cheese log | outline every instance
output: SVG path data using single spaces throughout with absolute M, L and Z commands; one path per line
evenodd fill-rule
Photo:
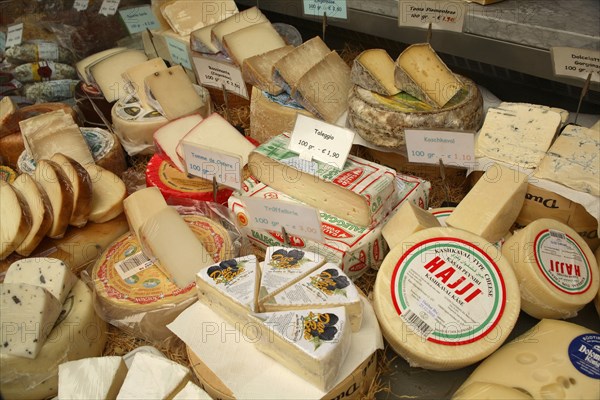
M 268 20 L 257 7 L 251 7 L 239 13 L 232 15 L 216 24 L 212 29 L 211 33 L 213 42 L 217 48 L 224 51 L 223 42 L 223 37 L 228 34 L 252 25 L 264 22 L 268 22 Z
M 600 390 L 597 361 L 600 353 L 597 347 L 600 335 L 596 332 L 573 323 L 549 319 L 543 319 L 532 328 L 501 348 L 481 363 L 470 375 L 459 389 L 459 392 L 476 382 L 503 385 L 509 382 L 511 386 L 536 399 L 546 398 L 579 399 L 600 399 Z
M 73 159 L 61 153 L 55 153 L 50 160 L 56 162 L 61 168 L 69 180 L 72 188 L 74 205 L 72 214 L 69 223 L 71 226 L 81 227 L 86 224 L 92 208 L 92 183 L 89 174 L 82 165 Z
M 550 147 L 552 141 L 557 134 L 562 124 L 560 114 L 543 107 L 530 104 L 510 103 L 501 103 L 498 107 L 488 109 L 485 120 L 476 140 L 476 156 L 483 156 L 524 168 L 536 168 Z
M 4 259 L 14 251 L 25 239 L 30 231 L 32 226 L 32 218 L 31 211 L 24 196 L 16 189 L 7 182 L 0 180 L 0 202 L 2 206 L 0 209 L 0 213 L 2 224 L 0 228 L 0 260 Z
M 170 1 L 161 6 L 160 9 L 162 15 L 173 30 L 182 36 L 190 35 L 191 32 L 210 24 L 214 24 L 238 12 L 237 6 L 233 0 L 222 0 L 218 1 L 212 0 L 177 0 Z
M 72 400 L 104 400 L 115 399 L 124 381 L 127 374 L 127 368 L 121 356 L 108 356 L 104 357 L 93 357 L 64 363 L 59 366 L 58 398 Z
M 168 69 L 157 72 L 145 78 L 145 86 L 152 103 L 168 120 L 172 120 L 195 113 L 200 113 L 206 105 L 202 98 L 195 90 L 190 80 L 184 70 L 182 66 L 178 65 Z M 172 96 L 175 91 L 178 96 Z
M 75 66 L 80 79 L 87 84 L 93 83 L 93 80 L 89 73 L 89 67 L 99 61 L 115 54 L 127 50 L 123 47 L 116 47 L 99 52 L 91 55 L 77 62 Z
M 440 227 L 441 225 L 437 218 L 432 214 L 425 210 L 411 203 L 405 202 L 399 209 L 390 220 L 387 221 L 382 230 L 382 234 L 390 249 L 414 233 L 427 228 Z
M 124 210 L 130 230 L 135 236 L 139 238 L 139 229 L 148 218 L 157 212 L 168 206 L 161 193 L 160 190 L 154 187 L 148 187 L 137 191 L 128 196 L 123 202 Z
M 135 96 L 139 101 L 143 108 L 152 108 L 147 98 L 144 81 L 146 77 L 153 74 L 167 69 L 168 68 L 162 58 L 154 58 L 133 66 L 124 71 L 122 75 L 128 84 L 126 88 L 128 94 Z
M 139 230 L 139 238 L 144 252 L 147 256 L 156 258 L 158 266 L 178 287 L 183 288 L 195 281 L 195 275 L 198 271 L 214 262 L 210 254 L 174 208 L 169 207 L 159 211 L 148 218 Z M 169 242 L 169 246 L 164 245 Z
M 162 356 L 146 352 L 138 352 L 134 357 L 125 379 L 116 398 L 117 400 L 134 399 L 144 400 L 149 399 L 169 399 L 186 385 L 190 378 L 190 372 L 188 368 L 181 365 Z
M 17 106 L 12 100 L 10 96 L 4 96 L 0 101 L 0 129 L 0 138 L 1 138 L 11 133 L 13 133 L 4 128 L 6 123 L 10 118 L 17 110 Z
M 478 362 L 494 352 L 507 339 L 517 320 L 520 309 L 519 285 L 510 265 L 493 244 L 474 234 L 455 228 L 429 228 L 415 233 L 391 249 L 379 269 L 374 289 L 374 307 L 384 335 L 394 350 L 412 366 L 441 371 L 453 370 Z
M 260 54 L 246 58 L 242 64 L 242 74 L 245 82 L 251 84 L 255 88 L 261 91 L 265 91 L 275 96 L 284 90 L 273 81 L 273 70 L 274 64 L 287 54 L 294 50 L 294 46 L 288 45 Z
M 91 209 L 88 220 L 95 223 L 104 223 L 116 217 L 123 212 L 123 201 L 126 196 L 126 188 L 124 183 L 118 176 L 107 170 L 96 165 L 90 165 L 85 168 L 90 176 L 92 183 L 92 194 Z
M 146 55 L 142 51 L 130 49 L 115 53 L 92 64 L 88 67 L 91 75 L 107 101 L 112 102 L 124 97 L 127 93 L 125 81 L 121 75 L 128 69 L 147 60 Z
M 179 143 L 190 131 L 193 128 L 200 123 L 204 119 L 198 114 L 193 114 L 188 116 L 171 121 L 156 131 L 153 135 L 157 153 L 167 160 L 181 171 L 185 172 L 186 170 L 185 166 L 180 160 L 177 154 L 177 147 Z
M 173 397 L 173 400 L 212 400 L 212 398 L 203 390 L 192 382 L 191 381 L 186 384 L 186 386 Z
M 273 69 L 274 79 L 274 83 L 281 87 L 287 92 L 291 94 L 293 89 L 295 88 L 302 77 L 314 66 L 330 53 L 330 50 L 320 37 L 317 36 L 305 42 L 283 57 L 275 63 Z
M 252 175 L 267 185 L 309 205 L 361 226 L 375 226 L 389 211 L 391 206 L 389 200 L 395 189 L 392 184 L 396 171 L 353 156 L 348 156 L 344 170 L 339 170 L 317 160 L 307 164 L 298 158 L 298 154 L 288 150 L 289 137 L 279 135 L 264 143 L 250 154 L 249 165 Z
M 209 54 L 215 54 L 221 51 L 213 44 L 212 39 L 212 30 L 216 23 L 215 24 L 207 25 L 203 27 L 193 31 L 190 35 L 190 47 L 192 51 Z
M 348 108 L 348 97 L 352 88 L 352 83 L 350 79 L 350 68 L 335 51 L 332 51 L 306 73 L 300 79 L 297 84 L 292 90 L 292 96 L 307 109 L 327 122 L 331 123 L 335 123 Z
M 395 77 L 395 81 L 396 87 L 429 104 L 434 107 L 441 108 L 461 90 L 461 83 L 428 43 L 414 44 L 403 51 L 396 60 Z
M 540 164 L 534 175 L 535 178 L 544 179 L 559 183 L 572 189 L 600 197 L 600 158 L 598 154 L 600 147 L 600 137 L 598 131 L 573 125 L 567 125 L 552 145 Z
M 598 267 L 593 253 L 583 239 L 570 227 L 556 220 L 542 218 L 531 223 L 524 228 L 515 232 L 502 246 L 502 252 L 511 264 L 519 282 L 521 295 L 521 308 L 528 314 L 539 319 L 547 318 L 564 319 L 576 316 L 577 312 L 596 297 L 599 287 Z
M 350 325 L 343 307 L 337 308 L 328 308 L 317 310 L 287 311 L 259 314 L 254 315 L 260 331 L 260 337 L 256 344 L 258 350 L 268 355 L 313 385 L 326 392 L 330 390 L 334 385 L 342 365 L 348 353 L 351 342 L 351 336 Z
M 62 305 L 77 281 L 76 277 L 71 271 L 69 267 L 62 261 L 57 259 L 44 257 L 34 257 L 17 261 L 10 265 L 7 271 L 4 279 L 4 283 L 23 283 L 44 288 L 58 300 Z
M 228 34 L 222 37 L 222 44 L 227 53 L 240 68 L 247 58 L 268 52 L 286 46 L 285 42 L 269 21 L 264 23 L 255 24 Z
M 498 399 L 507 400 L 529 400 L 534 399 L 530 395 L 516 388 L 498 384 L 475 382 L 467 386 L 464 386 L 452 396 L 452 400 L 494 400 Z
M 26 257 L 32 253 L 49 231 L 52 225 L 53 217 L 52 207 L 48 196 L 42 187 L 28 174 L 22 174 L 17 177 L 13 183 L 13 187 L 15 188 L 22 194 L 28 205 L 31 213 L 31 227 L 27 235 L 15 250 L 19 254 Z
M 47 337 L 60 314 L 62 306 L 58 299 L 43 287 L 22 283 L 0 283 L 0 319 L 2 327 L 0 352 L 10 355 L 24 357 L 30 359 L 35 359 L 40 351 Z
M 352 83 L 370 91 L 383 95 L 389 96 L 397 94 L 400 90 L 396 87 L 394 77 L 395 64 L 393 60 L 385 50 L 381 49 L 370 49 L 364 51 L 355 58 L 352 66 L 351 75 Z
M 71 218 L 74 206 L 73 189 L 67 176 L 56 162 L 48 160 L 40 160 L 38 163 L 34 173 L 34 179 L 44 190 L 48 196 L 52 208 L 53 216 L 53 222 L 47 236 L 51 238 L 60 238 L 64 236 Z
M 448 226 L 466 230 L 482 237 L 491 242 L 497 242 L 507 233 L 519 214 L 523 204 L 528 185 L 527 174 L 505 167 L 500 164 L 495 164 L 487 170 L 485 174 L 472 188 L 446 220 Z

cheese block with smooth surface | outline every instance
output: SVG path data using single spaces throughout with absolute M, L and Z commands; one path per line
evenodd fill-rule
M 228 54 L 237 65 L 241 67 L 245 59 L 274 50 L 286 46 L 285 42 L 269 21 L 264 23 L 255 24 L 225 35 L 222 40 L 222 44 Z
M 250 84 L 255 88 L 262 91 L 266 91 L 271 94 L 276 95 L 282 92 L 284 90 L 273 81 L 273 68 L 275 63 L 287 54 L 294 50 L 294 48 L 291 44 L 286 46 L 277 48 L 273 50 L 247 58 L 242 62 L 242 72 L 245 82 Z
M 127 84 L 122 75 L 126 70 L 140 63 L 147 61 L 147 58 L 143 51 L 129 49 L 115 53 L 92 64 L 88 67 L 91 75 L 107 101 L 112 102 L 117 100 L 126 96 L 127 92 L 126 87 Z
M 523 204 L 528 185 L 528 179 L 525 173 L 511 169 L 500 164 L 493 164 L 467 194 L 446 220 L 448 226 L 466 230 L 476 234 L 491 242 L 497 242 L 507 233 L 519 214 Z
M 212 29 L 211 33 L 213 42 L 220 50 L 224 50 L 223 43 L 223 37 L 226 35 L 252 25 L 258 24 L 264 22 L 268 22 L 268 20 L 257 7 L 252 7 L 233 15 L 232 15 L 216 24 Z
M 92 208 L 89 217 L 89 222 L 100 223 L 106 222 L 120 215 L 123 211 L 123 201 L 126 196 L 126 188 L 124 183 L 118 176 L 107 170 L 96 165 L 91 165 L 86 168 L 92 182 Z
M 93 357 L 64 363 L 59 366 L 59 374 L 58 399 L 79 400 L 107 400 L 116 398 L 120 388 L 124 381 L 128 371 L 122 357 L 118 356 L 108 356 L 104 357 Z
M 80 227 L 84 226 L 87 222 L 92 208 L 92 184 L 90 176 L 86 169 L 79 163 L 73 159 L 61 153 L 55 153 L 50 160 L 56 162 L 61 168 L 71 183 L 74 205 L 69 224 L 73 226 Z
M 385 50 L 381 49 L 370 49 L 364 51 L 355 58 L 352 66 L 351 77 L 353 83 L 365 89 L 379 94 L 388 96 L 397 94 L 400 90 L 395 86 L 394 75 L 395 65 L 393 60 Z
M 135 96 L 141 104 L 143 108 L 152 108 L 152 107 L 147 98 L 144 81 L 146 77 L 160 71 L 165 70 L 168 68 L 163 59 L 157 57 L 133 66 L 129 68 L 123 73 L 123 78 L 128 82 L 127 90 L 129 94 Z
M 123 204 L 125 213 L 130 230 L 135 236 L 139 238 L 139 229 L 147 219 L 155 213 L 169 206 L 158 188 L 154 187 L 146 187 L 148 188 L 141 189 L 133 193 L 123 200 Z
M 198 114 L 193 114 L 191 115 L 174 120 L 163 126 L 154 133 L 154 140 L 158 153 L 166 159 L 173 165 L 183 172 L 187 171 L 186 170 L 185 166 L 180 160 L 177 154 L 177 147 L 180 141 L 197 125 L 204 119 Z
M 382 234 L 390 248 L 401 242 L 406 238 L 416 232 L 425 229 L 435 227 L 440 227 L 441 225 L 437 218 L 432 214 L 425 210 L 411 203 L 408 202 L 403 204 L 390 220 L 388 220 L 382 230 Z
M 16 104 L 13 102 L 10 96 L 4 96 L 0 101 L 0 129 L 0 138 L 8 134 L 12 133 L 5 129 L 5 124 L 14 113 L 16 112 L 17 108 Z
M 195 90 L 192 83 L 184 70 L 182 66 L 178 65 L 155 73 L 146 77 L 144 81 L 146 89 L 154 107 L 169 120 L 173 120 L 187 115 L 200 112 L 206 105 L 202 98 Z M 172 96 L 175 91 L 178 96 Z
M 119 52 L 125 51 L 127 49 L 123 47 L 116 47 L 99 52 L 91 55 L 77 62 L 75 66 L 80 79 L 87 84 L 93 83 L 93 80 L 89 74 L 88 68 L 95 63 L 100 60 L 108 57 Z
M 176 394 L 173 398 L 173 400 L 212 400 L 212 398 L 203 390 L 191 381 L 189 381 L 183 389 Z
M 174 0 L 166 3 L 160 7 L 161 13 L 172 29 L 182 36 L 190 35 L 191 32 L 204 26 L 216 23 L 238 12 L 237 6 L 233 0 Z
M 308 40 L 283 57 L 275 63 L 273 68 L 274 82 L 281 87 L 287 92 L 291 94 L 293 89 L 295 88 L 302 77 L 306 73 L 321 60 L 331 51 L 327 45 L 323 41 L 320 37 L 316 36 Z
M 53 216 L 53 222 L 50 230 L 48 231 L 47 236 L 51 238 L 60 238 L 64 236 L 71 218 L 74 206 L 73 191 L 71 184 L 67 176 L 59 165 L 53 161 L 47 160 L 40 160 L 37 164 L 34 174 L 34 179 L 44 190 L 48 196 L 52 208 Z

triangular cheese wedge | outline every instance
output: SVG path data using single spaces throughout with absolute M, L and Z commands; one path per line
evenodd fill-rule
M 355 285 L 340 268 L 333 264 L 328 263 L 294 284 L 260 305 L 262 310 L 267 311 L 302 310 L 311 309 L 315 310 L 341 306 L 345 307 L 353 332 L 359 331 L 362 321 L 362 304 L 359 293 Z

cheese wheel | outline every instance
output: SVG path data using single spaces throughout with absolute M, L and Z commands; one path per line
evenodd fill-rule
M 455 207 L 437 207 L 439 208 L 434 208 L 429 210 L 430 213 L 435 216 L 443 227 L 447 226 L 445 222 L 446 218 L 450 216 L 453 211 L 454 211 Z
M 480 237 L 462 230 L 450 228 L 430 228 L 415 233 L 395 246 L 386 257 L 378 273 L 374 289 L 374 307 L 384 335 L 394 350 L 409 362 L 411 366 L 435 370 L 453 370 L 472 364 L 486 357 L 498 348 L 508 337 L 519 315 L 520 303 L 518 283 L 509 264 L 493 245 Z
M 0 369 L 2 373 L 0 380 L 0 392 L 8 399 L 33 399 L 50 398 L 56 396 L 58 392 L 58 365 L 64 362 L 90 357 L 100 356 L 107 340 L 107 325 L 95 312 L 93 302 L 92 292 L 83 281 L 78 280 L 63 304 L 62 311 L 58 321 L 50 333 L 39 354 L 34 360 L 4 354 L 0 354 Z
M 599 316 L 600 316 L 600 287 L 594 300 L 594 304 Z M 600 247 L 596 249 L 595 255 L 598 266 L 598 271 L 600 274 Z
M 517 232 L 503 244 L 502 252 L 511 264 L 519 282 L 521 293 L 521 308 L 528 314 L 536 318 L 550 318 L 561 319 L 574 317 L 580 309 L 596 297 L 599 286 L 599 276 L 597 263 L 594 255 L 587 244 L 573 229 L 562 223 L 551 219 L 538 219 Z

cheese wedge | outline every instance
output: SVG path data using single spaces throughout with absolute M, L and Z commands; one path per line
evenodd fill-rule
M 197 93 L 182 66 L 179 65 L 157 72 L 145 78 L 145 87 L 150 101 L 155 108 L 169 120 L 173 120 L 188 115 L 201 112 L 206 106 L 205 102 L 201 96 Z M 177 92 L 177 96 L 172 95 Z
M 12 100 L 10 96 L 4 96 L 0 101 L 0 138 L 5 136 L 13 132 L 4 129 L 5 124 L 9 119 L 17 110 L 17 106 Z
M 279 85 L 275 84 L 273 77 L 273 69 L 276 62 L 289 53 L 294 50 L 294 46 L 288 45 L 261 54 L 246 58 L 242 64 L 242 73 L 245 81 L 256 88 L 274 95 L 280 94 L 283 90 Z
M 72 400 L 104 400 L 115 399 L 124 381 L 128 371 L 122 357 L 118 356 L 108 356 L 104 357 L 86 358 L 81 360 L 71 361 L 59 365 L 58 398 Z M 82 384 L 82 382 L 93 382 L 93 384 Z
M 296 87 L 299 81 L 310 69 L 324 58 L 331 51 L 327 45 L 322 41 L 320 37 L 317 36 L 305 42 L 283 57 L 275 63 L 273 68 L 274 82 L 281 87 L 287 92 L 291 94 L 293 89 Z
M 204 119 L 198 114 L 193 114 L 188 116 L 171 121 L 154 132 L 154 140 L 158 154 L 160 154 L 178 169 L 182 172 L 186 171 L 185 165 L 180 160 L 177 154 L 177 147 L 182 139 L 197 125 Z
M 123 201 L 126 196 L 126 187 L 124 183 L 118 176 L 107 170 L 97 165 L 91 165 L 86 167 L 92 182 L 92 201 L 91 210 L 88 220 L 95 223 L 104 223 L 120 215 L 123 211 Z
M 192 51 L 209 54 L 214 54 L 219 53 L 220 50 L 216 47 L 212 41 L 212 29 L 217 24 L 212 24 L 203 27 L 194 31 L 190 35 L 190 46 Z
M 47 234 L 48 237 L 55 238 L 62 238 L 66 231 L 73 212 L 74 205 L 73 190 L 69 179 L 62 169 L 56 162 L 48 160 L 40 160 L 37 164 L 34 174 L 34 179 L 44 190 L 48 196 L 52 208 L 53 216 L 53 222 L 51 227 Z
M 87 84 L 93 83 L 93 79 L 89 72 L 89 66 L 93 65 L 98 61 L 102 59 L 106 58 L 115 54 L 127 50 L 123 47 L 118 47 L 100 51 L 102 52 L 95 53 L 83 59 L 76 63 L 75 67 L 77 71 L 79 78 Z
M 55 153 L 50 160 L 57 163 L 61 168 L 71 183 L 74 205 L 69 224 L 78 227 L 82 227 L 87 223 L 89 215 L 92 209 L 92 182 L 89 174 L 83 166 L 72 158 L 60 153 Z
M 146 187 L 148 188 L 141 189 L 133 193 L 123 200 L 123 204 L 125 213 L 130 230 L 139 239 L 139 230 L 145 221 L 154 214 L 168 206 L 162 194 L 158 188 L 154 187 Z
M 238 8 L 233 0 L 177 0 L 170 1 L 161 6 L 160 9 L 162 15 L 173 30 L 182 36 L 190 35 L 191 32 L 208 25 L 216 23 L 234 14 L 238 13 Z
M 440 227 L 441 225 L 438 219 L 431 213 L 409 202 L 405 202 L 400 207 L 393 217 L 387 221 L 382 230 L 382 234 L 390 249 L 414 233 L 421 230 L 434 227 Z
M 351 73 L 351 79 L 353 83 L 367 90 L 386 96 L 392 96 L 400 92 L 395 83 L 394 77 L 395 65 L 393 60 L 385 50 L 381 49 L 370 49 L 364 51 L 356 57 L 353 63 Z
M 146 77 L 153 74 L 167 69 L 168 68 L 163 59 L 157 57 L 133 66 L 127 69 L 122 75 L 125 80 L 128 84 L 126 88 L 129 94 L 134 95 L 140 102 L 143 108 L 152 108 L 146 94 L 144 81 Z
M 248 58 L 274 50 L 286 46 L 285 42 L 269 21 L 264 23 L 255 24 L 228 34 L 223 37 L 222 43 L 227 53 L 234 61 L 238 66 L 242 66 L 243 62 Z
M 0 209 L 0 215 L 2 223 L 0 227 L 0 260 L 2 260 L 12 253 L 23 241 L 27 237 L 32 225 L 32 215 L 26 200 L 22 194 L 8 183 L 0 179 L 0 202 L 2 206 Z
M 268 22 L 268 20 L 257 7 L 252 7 L 233 15 L 232 15 L 216 24 L 212 29 L 211 33 L 213 42 L 221 51 L 224 50 L 223 41 L 223 37 L 228 34 L 237 31 L 246 27 L 264 22 Z
M 140 50 L 127 50 L 114 53 L 105 58 L 102 58 L 89 66 L 88 68 L 93 79 L 100 89 L 106 100 L 110 103 L 124 97 L 127 93 L 126 86 L 128 85 L 121 75 L 128 69 L 136 65 L 147 61 L 146 55 Z

